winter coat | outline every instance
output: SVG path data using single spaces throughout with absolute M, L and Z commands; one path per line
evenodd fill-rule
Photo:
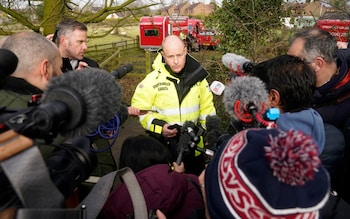
M 317 88 L 316 92 L 313 96 L 313 104 L 312 108 L 319 112 L 323 119 L 324 123 L 328 123 L 343 131 L 346 120 L 350 117 L 350 73 L 348 64 L 343 56 L 339 56 L 337 60 L 338 69 L 339 69 L 338 73 L 333 76 L 332 79 L 322 86 Z
M 139 83 L 132 98 L 131 105 L 142 110 L 146 110 L 153 111 L 139 117 L 140 122 L 144 129 L 157 134 L 161 134 L 163 125 L 166 123 L 173 125 L 174 124 L 182 125 L 187 121 L 191 121 L 195 123 L 199 122 L 205 128 L 205 120 L 207 115 L 215 115 L 216 112 L 213 101 L 213 96 L 209 88 L 208 82 L 205 78 L 208 74 L 200 65 L 197 61 L 188 55 L 186 59 L 185 71 L 186 77 L 181 79 L 170 74 L 163 62 L 161 54 L 159 54 L 156 58 L 153 64 L 153 71 L 146 76 L 144 80 Z M 190 85 L 187 84 L 189 78 L 193 78 L 194 84 Z M 205 75 L 204 79 L 197 79 L 197 76 Z
M 157 164 L 142 170 L 135 174 L 138 181 L 143 192 L 148 210 L 161 210 L 166 215 L 168 219 L 189 218 L 200 218 L 195 216 L 198 213 L 202 213 L 204 209 L 204 205 L 198 184 L 198 179 L 195 175 L 173 172 L 167 164 Z M 102 210 L 102 218 L 115 218 L 122 219 L 134 213 L 131 198 L 125 184 L 121 184 L 114 190 L 110 194 Z

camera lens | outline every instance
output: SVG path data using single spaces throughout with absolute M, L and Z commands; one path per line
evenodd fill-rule
M 84 137 L 80 137 L 74 138 L 71 142 L 63 144 L 56 148 L 51 157 L 46 162 L 50 175 L 51 179 L 57 187 L 66 198 L 71 195 L 74 189 L 90 176 L 93 170 L 97 164 L 97 159 L 96 154 L 90 151 L 90 142 L 88 138 Z

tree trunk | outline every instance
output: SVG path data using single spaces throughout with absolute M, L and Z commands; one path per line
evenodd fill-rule
M 41 25 L 41 31 L 45 36 L 49 34 L 54 33 L 57 25 L 61 20 L 63 16 L 65 5 L 65 0 L 54 0 L 56 1 L 48 0 L 44 0 L 43 3 L 44 4 L 43 19 Z

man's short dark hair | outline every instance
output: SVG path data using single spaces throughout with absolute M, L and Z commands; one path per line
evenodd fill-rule
M 287 55 L 281 55 L 256 65 L 251 71 L 250 75 L 258 77 L 265 83 L 267 90 L 276 89 L 280 95 L 280 107 L 286 112 L 300 111 L 311 106 L 312 96 L 315 93 L 316 75 L 312 68 L 298 57 Z
M 69 34 L 75 30 L 87 31 L 87 26 L 84 24 L 76 20 L 72 19 L 64 19 L 57 25 L 56 30 L 54 35 L 53 40 L 57 45 L 59 44 L 59 40 L 60 36 Z
M 336 38 L 328 32 L 324 30 L 316 28 L 306 28 L 294 34 L 290 41 L 290 45 L 297 39 L 304 39 L 303 58 L 304 61 L 311 62 L 318 56 L 322 57 L 327 63 L 331 63 L 335 62 L 338 49 L 337 44 Z

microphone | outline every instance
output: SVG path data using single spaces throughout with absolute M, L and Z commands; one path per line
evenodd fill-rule
M 232 53 L 227 53 L 222 56 L 222 61 L 225 67 L 227 67 L 231 71 L 235 73 L 239 76 L 245 75 L 251 71 L 253 69 L 254 65 L 252 62 L 243 56 Z
M 221 96 L 225 89 L 225 85 L 221 82 L 217 81 L 213 81 L 210 86 L 210 90 L 216 95 Z
M 221 118 L 216 115 L 208 115 L 206 118 L 206 129 L 207 131 L 204 137 L 204 140 L 209 147 L 210 148 L 213 150 L 216 150 L 216 144 L 220 136 L 222 135 L 221 130 Z
M 1 78 L 3 78 L 11 74 L 16 70 L 18 62 L 18 59 L 16 55 L 11 51 L 7 49 L 0 49 L 0 66 Z
M 118 112 L 118 116 L 120 120 L 120 124 L 122 124 L 128 119 L 129 115 L 127 106 L 124 104 L 122 104 Z
M 191 121 L 186 121 L 183 125 L 181 130 L 181 134 L 186 134 L 186 133 L 191 137 L 191 141 L 195 142 L 193 143 L 198 143 L 200 140 L 198 136 L 196 134 L 194 130 L 196 129 L 196 125 Z
M 215 115 L 208 115 L 206 118 L 206 124 L 205 122 L 206 126 L 207 132 L 214 130 L 220 130 L 221 124 L 221 120 L 219 116 Z
M 199 143 L 200 139 L 199 138 L 196 134 L 194 130 L 196 129 L 196 125 L 191 121 L 186 121 L 181 128 L 180 131 L 181 132 L 178 145 L 178 156 L 176 160 L 176 162 L 179 166 L 180 165 L 182 160 L 183 154 L 187 154 L 189 153 L 191 149 L 195 149 L 196 148 L 196 144 Z
M 115 77 L 115 78 L 120 79 L 126 75 L 128 73 L 133 70 L 133 65 L 131 64 L 124 64 L 126 65 L 122 65 L 122 66 L 115 69 L 110 73 Z
M 31 135 L 39 133 L 41 134 L 60 133 L 64 136 L 68 137 L 85 136 L 94 131 L 99 125 L 104 123 L 113 118 L 121 110 L 122 88 L 115 82 L 115 78 L 108 72 L 102 69 L 94 68 L 85 68 L 78 71 L 70 71 L 60 76 L 52 78 L 49 82 L 44 92 L 41 100 L 41 104 L 36 107 L 32 108 L 28 117 L 27 125 L 17 124 L 15 119 L 18 115 L 13 116 L 5 121 L 6 125 L 15 130 L 15 126 L 21 125 L 17 130 L 20 133 L 32 137 Z
M 268 93 L 264 83 L 260 79 L 256 77 L 250 76 L 242 76 L 240 77 L 236 77 L 232 79 L 230 84 L 226 88 L 223 96 L 223 100 L 225 111 L 237 122 L 242 122 L 247 124 L 252 123 L 256 120 L 256 114 L 264 114 L 268 100 Z

